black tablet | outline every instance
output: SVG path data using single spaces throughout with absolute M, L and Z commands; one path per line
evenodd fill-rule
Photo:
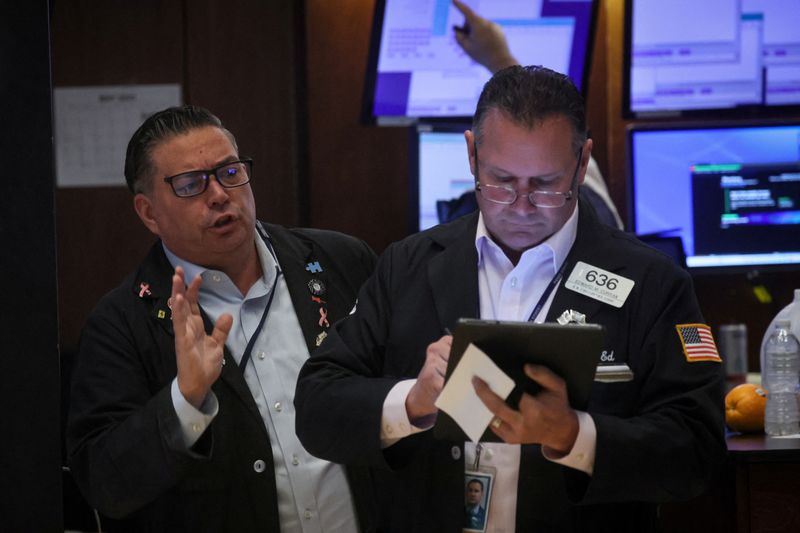
M 467 347 L 472 343 L 488 355 L 516 384 L 506 401 L 509 405 L 516 408 L 523 392 L 535 395 L 541 387 L 524 374 L 524 365 L 528 363 L 540 364 L 548 367 L 566 381 L 570 406 L 582 410 L 587 407 L 596 368 L 599 363 L 605 334 L 603 326 L 595 324 L 573 324 L 561 325 L 553 323 L 509 322 L 469 319 L 461 319 L 453 332 L 453 340 L 445 380 L 449 379 Z M 438 438 L 458 441 L 469 440 L 458 424 L 445 412 L 439 411 L 433 434 Z M 480 441 L 500 441 L 488 427 Z

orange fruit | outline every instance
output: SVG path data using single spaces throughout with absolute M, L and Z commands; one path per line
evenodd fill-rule
M 732 389 L 725 397 L 725 415 L 726 423 L 732 430 L 744 433 L 751 432 L 762 432 L 764 428 L 764 422 L 767 392 L 754 384 L 740 384 Z

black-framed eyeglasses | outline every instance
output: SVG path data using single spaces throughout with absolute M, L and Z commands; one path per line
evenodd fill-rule
M 252 168 L 253 162 L 251 158 L 242 158 L 242 159 L 225 163 L 212 169 L 204 170 L 195 170 L 164 178 L 164 182 L 169 183 L 175 195 L 182 198 L 186 198 L 200 195 L 207 190 L 212 175 L 223 188 L 233 188 L 242 186 L 248 183 L 252 174 Z
M 577 154 L 577 164 L 570 183 L 570 189 L 566 192 L 534 190 L 526 194 L 527 198 L 531 205 L 541 208 L 558 208 L 563 206 L 574 197 L 574 192 L 579 168 L 581 163 L 583 146 L 582 145 Z M 519 194 L 516 190 L 509 186 L 501 185 L 481 184 L 479 177 L 476 177 L 475 190 L 479 192 L 483 198 L 492 202 L 505 205 L 512 205 L 517 199 Z M 474 148 L 475 154 L 476 174 L 479 174 L 478 150 L 476 144 Z

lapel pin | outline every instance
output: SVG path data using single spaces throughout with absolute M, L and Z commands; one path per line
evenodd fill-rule
M 308 288 L 312 295 L 317 297 L 321 296 L 325 294 L 326 290 L 325 284 L 319 279 L 313 278 L 308 283 Z
M 142 298 L 146 295 L 151 295 L 150 287 L 149 283 L 145 282 L 141 282 L 140 285 L 139 297 Z
M 579 312 L 571 309 L 568 309 L 557 318 L 557 322 L 561 325 L 571 324 L 586 325 L 586 318 L 585 314 Z
M 313 274 L 315 273 L 319 273 L 323 272 L 323 269 L 318 261 L 314 261 L 316 262 L 311 262 L 307 263 L 307 265 L 305 269 L 309 272 Z
M 323 331 L 316 337 L 315 344 L 317 347 L 320 346 L 323 341 L 327 336 L 327 331 Z
M 322 327 L 330 327 L 330 325 L 327 319 L 327 311 L 324 307 L 320 307 L 319 311 L 320 315 L 319 326 Z
M 157 313 L 158 318 L 160 319 L 164 319 L 166 316 L 166 314 L 164 310 L 163 309 L 159 309 Z

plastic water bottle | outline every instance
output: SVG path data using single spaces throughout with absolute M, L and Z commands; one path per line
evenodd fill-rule
M 768 386 L 768 396 L 765 417 L 765 430 L 768 435 L 775 436 L 789 435 L 800 433 L 800 411 L 798 407 L 798 379 L 800 375 L 800 344 L 797 339 L 790 331 L 790 322 L 786 319 L 777 319 L 773 333 L 768 340 L 765 351 L 766 375 Z
M 791 332 L 796 338 L 800 339 L 800 289 L 794 289 L 794 300 L 785 307 L 775 316 L 766 330 L 763 337 L 759 354 L 760 358 L 760 367 L 764 376 L 765 362 L 765 353 L 767 341 L 774 331 L 777 320 L 785 318 L 791 320 Z M 767 389 L 767 384 L 762 381 L 762 386 Z

